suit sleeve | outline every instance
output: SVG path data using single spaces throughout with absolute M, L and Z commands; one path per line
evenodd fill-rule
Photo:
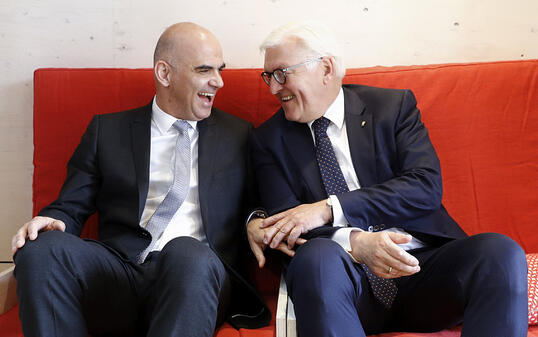
M 301 204 L 296 196 L 278 164 L 271 153 L 265 149 L 257 137 L 257 132 L 251 133 L 249 144 L 250 144 L 251 156 L 256 174 L 256 179 L 258 183 L 261 204 L 265 207 L 267 212 L 272 215 L 296 206 Z
M 367 229 L 368 225 L 385 224 L 387 228 L 397 226 L 405 221 L 418 218 L 427 215 L 441 206 L 442 192 L 442 180 L 439 160 L 429 138 L 427 130 L 421 121 L 415 98 L 411 91 L 404 91 L 401 101 L 399 111 L 391 117 L 381 117 L 380 124 L 376 126 L 376 140 L 386 146 L 378 146 L 377 160 L 383 160 L 390 163 L 394 176 L 376 185 L 369 186 L 338 196 L 345 215 L 351 226 Z M 384 147 L 388 151 L 378 151 Z
M 79 144 L 68 163 L 67 170 L 67 175 L 58 197 L 55 201 L 41 210 L 39 215 L 51 217 L 63 221 L 66 225 L 66 232 L 79 236 L 84 224 L 88 217 L 96 211 L 95 201 L 100 180 L 100 176 L 96 156 L 99 125 L 99 116 L 94 116 L 90 123 Z

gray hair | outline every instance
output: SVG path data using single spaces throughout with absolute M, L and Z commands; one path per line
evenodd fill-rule
M 271 32 L 265 39 L 260 46 L 260 50 L 263 54 L 268 49 L 279 45 L 287 41 L 294 39 L 298 40 L 307 52 L 312 53 L 311 57 L 331 56 L 334 60 L 336 74 L 339 78 L 343 78 L 345 74 L 345 68 L 342 60 L 340 48 L 336 39 L 330 30 L 324 25 L 318 22 L 309 21 L 307 22 L 294 22 L 280 26 Z

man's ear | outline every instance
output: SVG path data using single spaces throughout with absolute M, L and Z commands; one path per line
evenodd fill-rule
M 326 56 L 321 60 L 321 64 L 323 72 L 323 83 L 326 84 L 330 83 L 336 76 L 335 69 L 335 62 L 334 57 L 330 56 Z
M 164 87 L 168 87 L 170 84 L 170 73 L 171 67 L 165 62 L 161 60 L 157 61 L 154 67 L 154 74 L 157 81 Z

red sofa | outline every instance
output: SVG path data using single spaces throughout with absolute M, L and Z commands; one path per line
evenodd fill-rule
M 395 67 L 379 67 L 348 70 L 344 82 L 386 87 L 412 89 L 417 97 L 422 116 L 441 161 L 444 184 L 444 205 L 468 234 L 493 231 L 505 234 L 520 243 L 527 253 L 538 253 L 538 233 L 535 229 L 538 217 L 538 121 L 538 60 Z M 92 115 L 128 109 L 148 103 L 155 92 L 151 69 L 37 69 L 34 76 L 34 154 L 33 207 L 34 214 L 42 207 L 54 199 L 64 178 L 66 163 Z M 215 106 L 259 125 L 276 111 L 279 106 L 260 77 L 260 69 L 228 69 L 223 71 L 225 86 L 217 94 Z M 253 278 L 274 312 L 280 272 L 276 263 L 260 272 L 253 267 Z M 0 316 L 0 336 L 22 336 L 16 307 Z M 226 324 L 215 334 L 220 337 L 245 336 L 275 336 L 275 321 L 274 316 L 271 325 L 263 329 L 238 331 Z M 376 336 L 459 336 L 460 327 L 431 334 L 405 333 L 389 333 Z M 97 233 L 94 219 L 90 219 L 83 235 L 95 237 Z M 538 336 L 538 327 L 530 326 L 528 336 Z

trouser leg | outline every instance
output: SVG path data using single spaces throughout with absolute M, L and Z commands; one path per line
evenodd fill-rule
M 353 262 L 349 255 L 336 243 L 329 239 L 317 238 L 310 240 L 298 248 L 288 267 L 286 274 L 286 279 L 288 290 L 294 304 L 299 336 L 304 337 L 343 337 L 348 336 L 358 337 L 382 331 L 385 322 L 389 313 L 374 299 L 365 274 L 361 267 Z
M 486 233 L 450 242 L 441 247 L 416 253 L 421 265 L 421 271 L 416 275 L 398 279 L 398 289 L 403 295 L 397 297 L 395 304 L 395 328 L 407 331 L 434 331 L 453 326 L 463 322 L 462 336 L 507 336 L 522 337 L 527 335 L 527 268 L 524 252 L 514 241 L 500 234 Z
M 226 311 L 226 298 L 230 295 L 229 277 L 222 263 L 216 254 L 206 245 L 190 237 L 179 237 L 167 243 L 160 253 L 154 254 L 143 266 L 146 270 L 148 284 L 145 299 L 145 318 L 149 326 L 147 336 L 177 336 L 188 337 L 212 336 L 217 324 L 218 317 L 223 318 Z
M 89 332 L 98 335 L 105 332 L 117 336 L 130 335 L 136 327 L 137 307 L 136 295 L 133 284 L 133 270 L 113 252 L 96 242 L 83 240 L 73 235 L 57 231 L 40 233 L 35 241 L 28 240 L 23 248 L 18 251 L 14 258 L 16 263 L 15 274 L 18 283 L 17 291 L 20 307 L 20 316 L 25 336 L 73 336 L 87 337 Z

